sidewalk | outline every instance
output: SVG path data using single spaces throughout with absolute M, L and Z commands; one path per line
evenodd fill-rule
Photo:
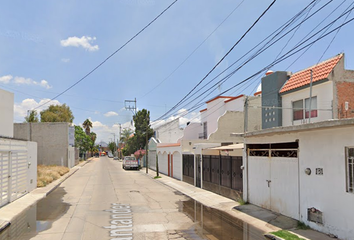
M 0 208 L 0 232 L 9 226 L 15 217 L 17 216 L 34 204 L 45 197 L 54 190 L 63 182 L 77 171 L 86 164 L 90 162 L 93 158 L 90 158 L 86 161 L 84 161 L 75 166 L 76 167 L 71 168 L 69 172 L 46 186 L 42 188 L 37 188 L 24 196 Z
M 161 178 L 155 180 L 176 190 L 197 201 L 206 206 L 214 208 L 225 212 L 236 218 L 237 218 L 259 229 L 265 233 L 274 232 L 280 230 L 287 230 L 297 235 L 301 238 L 308 240 L 334 240 L 325 234 L 324 234 L 311 229 L 305 230 L 296 229 L 298 221 L 251 204 L 241 205 L 237 202 L 233 200 L 211 192 L 191 185 L 182 181 L 160 174 Z M 152 178 L 156 176 L 156 172 L 150 169 L 148 170 L 148 176 Z M 141 174 L 146 174 L 146 169 L 145 168 L 141 169 Z

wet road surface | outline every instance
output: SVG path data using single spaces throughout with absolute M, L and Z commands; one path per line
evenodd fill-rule
M 12 222 L 11 226 L 0 234 L 0 240 L 16 240 L 39 239 L 57 240 L 116 239 L 191 239 L 213 239 L 227 240 L 232 239 L 243 240 L 264 239 L 262 233 L 243 222 L 223 212 L 207 207 L 160 183 L 137 171 L 126 171 L 121 168 L 121 163 L 105 157 L 101 157 L 87 164 L 44 199 L 31 207 Z

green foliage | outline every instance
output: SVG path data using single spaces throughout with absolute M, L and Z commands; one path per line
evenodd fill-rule
M 133 132 L 131 129 L 123 129 L 122 134 L 121 132 L 120 142 L 123 143 L 127 143 L 128 140 L 130 136 Z
M 162 178 L 161 177 L 161 176 L 155 176 L 154 179 Z
M 65 104 L 61 105 L 50 105 L 49 108 L 44 110 L 40 112 L 41 120 L 41 122 L 65 122 L 72 123 L 74 118 L 72 112 L 68 106 Z
M 304 240 L 303 238 L 299 238 L 298 236 L 291 233 L 285 230 L 281 230 L 279 231 L 270 233 L 281 238 L 285 240 Z
M 137 112 L 137 113 L 133 118 L 135 126 L 135 133 L 134 137 L 136 137 L 136 142 L 138 146 L 142 149 L 144 149 L 146 144 L 146 133 L 149 140 L 153 135 L 153 130 L 150 126 L 150 112 L 145 109 L 141 109 L 143 110 Z M 136 150 L 139 149 L 138 147 Z
M 39 122 L 38 115 L 38 114 L 36 110 L 31 110 L 29 116 L 26 116 L 25 118 L 25 122 Z
M 112 153 L 113 154 L 114 154 L 117 148 L 116 143 L 114 142 L 109 142 L 108 146 L 110 150 Z
M 85 130 L 85 133 L 88 135 L 90 135 L 90 131 L 93 126 L 91 121 L 88 119 L 87 119 L 82 123 L 84 124 L 82 124 Z
M 311 228 L 310 227 L 304 223 L 299 221 L 298 221 L 297 225 L 297 229 L 307 230 Z
M 150 112 L 145 109 L 141 109 L 143 110 L 138 111 L 136 115 L 133 118 L 135 127 L 135 131 L 134 136 L 127 139 L 126 142 L 125 151 L 123 151 L 127 154 L 122 153 L 126 156 L 127 155 L 133 154 L 136 150 L 140 149 L 144 149 L 146 144 L 146 139 L 150 139 L 153 135 L 153 129 L 151 129 L 150 124 Z
M 79 126 L 75 126 L 75 148 L 76 146 L 79 150 L 81 154 L 86 152 L 92 149 L 92 147 L 94 144 L 90 136 L 86 135 L 82 128 Z
M 240 205 L 245 205 L 249 203 L 242 198 L 240 198 L 239 197 L 238 202 Z

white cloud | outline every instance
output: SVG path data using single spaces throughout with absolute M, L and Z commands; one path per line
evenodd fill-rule
M 96 143 L 103 141 L 108 143 L 109 142 L 115 138 L 116 142 L 118 140 L 119 136 L 120 127 L 119 124 L 113 124 L 112 126 L 106 125 L 99 121 L 92 121 L 92 125 L 93 125 L 92 131 L 96 133 L 97 134 L 97 138 Z M 126 123 L 121 124 L 121 130 L 123 131 L 124 128 L 129 128 L 133 130 L 135 130 L 134 129 L 130 122 L 126 122 Z M 115 137 L 114 135 L 115 133 Z
M 61 46 L 66 47 L 71 46 L 76 47 L 80 47 L 80 46 L 87 50 L 91 51 L 95 51 L 99 50 L 99 49 L 98 45 L 91 45 L 92 42 L 96 40 L 96 37 L 84 36 L 83 36 L 80 38 L 79 38 L 75 36 L 73 37 L 69 37 L 68 39 L 62 40 L 60 41 L 61 45 Z
M 48 81 L 44 80 L 39 81 L 41 82 L 34 81 L 34 80 L 30 78 L 26 78 L 17 76 L 14 77 L 10 75 L 7 75 L 0 77 L 0 82 L 3 83 L 7 84 L 11 82 L 12 82 L 18 85 L 35 85 L 43 87 L 47 89 L 49 89 L 53 87 L 49 85 Z
M 104 116 L 109 117 L 114 116 L 118 116 L 118 113 L 117 113 L 113 111 L 110 111 L 106 113 L 105 112 Z
M 33 99 L 31 99 L 27 98 L 29 99 L 25 99 L 20 103 L 15 103 L 14 106 L 14 117 L 18 119 L 23 119 L 26 115 L 27 117 L 27 111 L 32 109 L 49 101 L 51 99 L 42 99 L 42 100 L 38 102 Z M 37 109 L 36 108 L 38 115 L 39 113 L 39 112 L 47 108 L 48 108 L 49 105 L 59 105 L 60 103 L 59 101 L 55 100 L 54 100 Z
M 12 81 L 13 77 L 10 75 L 6 75 L 1 77 L 0 76 L 0 81 L 1 83 L 5 83 L 6 84 L 10 82 L 11 79 Z
M 71 60 L 68 58 L 62 58 L 61 61 L 65 63 L 67 63 Z

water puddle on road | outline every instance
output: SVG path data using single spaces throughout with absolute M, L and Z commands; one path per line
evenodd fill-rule
M 59 187 L 51 193 L 45 198 L 39 201 L 35 204 L 31 206 L 12 221 L 11 225 L 2 232 L 0 234 L 0 240 L 25 240 L 29 239 L 33 237 L 39 233 L 52 227 L 52 223 L 67 212 L 70 206 L 70 204 L 63 202 L 62 198 L 66 193 L 62 187 Z
M 185 201 L 179 201 L 179 211 L 184 213 L 196 224 L 190 229 L 179 232 L 187 239 L 198 239 L 219 240 L 264 240 L 265 238 L 262 232 L 239 219 L 235 218 L 228 214 L 223 212 L 206 206 L 192 199 Z

